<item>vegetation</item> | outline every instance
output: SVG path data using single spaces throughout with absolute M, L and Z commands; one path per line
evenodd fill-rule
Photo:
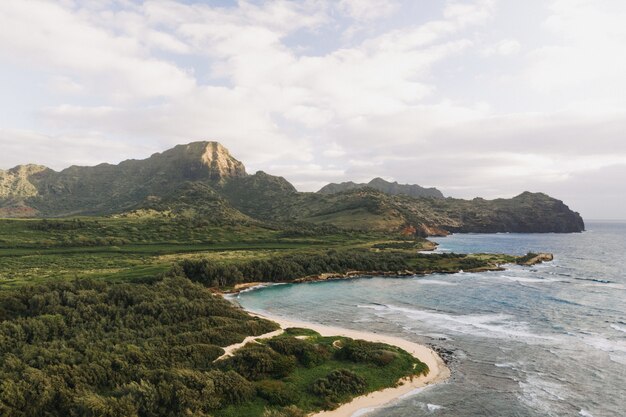
M 536 253 L 530 252 L 525 255 L 520 257 L 516 260 L 516 263 L 521 264 L 523 264 L 537 257 L 539 255 Z
M 330 225 L 345 229 L 388 232 L 397 232 L 407 226 L 452 232 L 574 232 L 585 230 L 582 218 L 560 201 L 540 193 L 523 193 L 512 199 L 485 200 L 480 198 L 469 200 L 445 198 L 438 190 L 390 183 L 376 178 L 364 188 L 356 184 L 330 185 L 331 193 L 300 193 L 284 178 L 260 172 L 250 175 L 246 173 L 244 165 L 217 142 L 196 142 L 172 148 L 143 160 L 128 160 L 117 165 L 103 164 L 92 167 L 71 167 L 59 172 L 37 166 L 19 166 L 7 171 L 0 170 L 0 217 L 53 217 L 78 215 L 115 215 L 175 218 L 200 218 L 215 224 L 253 224 L 273 222 L 283 225 L 294 221 Z
M 276 323 L 251 317 L 222 298 L 214 295 L 184 278 L 170 277 L 153 284 L 110 284 L 88 280 L 32 286 L 0 293 L 0 355 L 3 359 L 0 370 L 0 415 L 7 416 L 105 416 L 153 416 L 193 414 L 202 415 L 210 410 L 249 400 L 256 394 L 253 385 L 239 374 L 214 368 L 213 361 L 223 353 L 222 347 L 240 342 L 248 335 L 260 335 L 276 329 Z
M 215 361 L 223 352 L 223 347 L 240 342 L 248 335 L 260 335 L 277 329 L 276 323 L 250 316 L 218 296 L 182 277 L 169 276 L 150 284 L 117 284 L 87 280 L 42 284 L 0 292 L 0 415 L 9 417 L 50 416 L 181 416 L 185 415 L 244 416 L 284 415 L 289 416 L 336 406 L 355 395 L 393 385 L 400 378 L 424 372 L 425 366 L 406 352 L 391 346 L 373 344 L 374 353 L 361 357 L 345 356 L 341 351 L 357 342 L 340 337 L 342 347 L 332 343 L 339 338 L 325 338 L 307 330 L 307 339 L 297 339 L 293 334 L 303 333 L 302 329 L 291 330 L 282 336 L 247 345 L 230 358 Z M 381 363 L 371 359 L 382 349 L 393 353 L 388 362 Z M 362 348 L 367 352 L 370 347 L 366 343 Z
M 115 281 L 143 280 L 167 271 L 179 260 L 190 258 L 204 258 L 219 262 L 239 262 L 246 259 L 263 259 L 285 253 L 314 251 L 322 247 L 358 247 L 366 242 L 379 242 L 383 237 L 374 233 L 342 232 L 328 226 L 296 225 L 287 225 L 281 228 L 269 225 L 263 226 L 252 224 L 228 224 L 216 225 L 201 218 L 125 217 L 115 218 L 80 218 L 32 220 L 0 219 L 0 286 L 84 278 L 105 279 Z
M 414 274 L 434 272 L 451 272 L 496 269 L 499 263 L 512 262 L 517 258 L 505 255 L 491 256 L 456 254 L 421 254 L 414 251 L 395 251 L 377 252 L 362 248 L 360 249 L 317 251 L 316 253 L 283 255 L 265 259 L 225 263 L 214 262 L 208 259 L 187 259 L 180 262 L 179 266 L 188 278 L 209 287 L 230 287 L 247 282 L 289 282 L 297 279 L 329 273 L 345 274 L 351 271 L 366 273 L 381 273 Z

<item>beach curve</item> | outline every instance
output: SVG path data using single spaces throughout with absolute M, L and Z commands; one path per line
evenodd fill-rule
M 429 369 L 428 374 L 400 380 L 398 386 L 388 388 L 357 397 L 333 410 L 323 411 L 311 414 L 310 417 L 350 417 L 358 413 L 359 416 L 389 404 L 408 395 L 412 392 L 420 388 L 442 382 L 449 378 L 451 373 L 442 358 L 432 349 L 426 346 L 393 336 L 363 331 L 347 329 L 307 322 L 288 319 L 278 316 L 246 310 L 249 314 L 276 322 L 284 329 L 295 327 L 311 329 L 323 336 L 340 336 L 393 345 L 405 350 L 427 365 Z

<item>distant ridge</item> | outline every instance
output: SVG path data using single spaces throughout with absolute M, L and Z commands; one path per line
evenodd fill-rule
M 491 233 L 496 232 L 578 232 L 584 230 L 584 223 L 579 214 L 571 210 L 561 201 L 544 194 L 525 192 L 511 199 L 484 200 L 479 198 L 471 200 L 444 198 L 439 190 L 412 185 L 403 185 L 376 178 L 367 184 L 330 184 L 317 193 L 298 192 L 286 179 L 260 171 L 252 175 L 247 173 L 244 164 L 232 156 L 224 146 L 215 141 L 201 141 L 177 146 L 142 160 L 128 160 L 115 165 L 105 163 L 91 167 L 73 166 L 58 172 L 40 165 L 21 165 L 8 170 L 0 170 L 0 217 L 58 217 L 84 215 L 127 215 L 140 216 L 153 215 L 174 217 L 197 218 L 215 223 L 232 225 L 244 222 L 253 222 L 271 227 L 308 223 L 351 229 L 427 236 L 459 232 Z
M 327 195 L 369 187 L 390 195 L 405 195 L 416 198 L 444 198 L 442 192 L 436 188 L 425 188 L 416 184 L 400 184 L 397 182 L 389 182 L 379 177 L 373 179 L 368 183 L 355 183 L 351 181 L 340 183 L 331 183 L 321 188 L 318 193 Z

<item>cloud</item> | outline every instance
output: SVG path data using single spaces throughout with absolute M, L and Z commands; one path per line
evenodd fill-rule
M 44 165 L 57 170 L 63 169 L 71 165 L 95 165 L 104 161 L 117 162 L 134 157 L 148 157 L 151 153 L 140 146 L 123 141 L 111 140 L 96 134 L 83 134 L 79 136 L 67 135 L 47 135 L 27 130 L 0 128 L 0 141 L 3 151 L 0 155 L 0 167 L 9 168 L 17 165 L 30 163 Z M 50 160 L 50 155 L 54 155 L 54 160 Z
M 521 49 L 521 44 L 517 40 L 513 39 L 505 39 L 498 42 L 483 49 L 483 54 L 486 56 L 492 56 L 496 55 L 503 56 L 507 56 L 517 54 Z
M 387 1 L 383 2 L 376 0 L 340 0 L 338 6 L 339 10 L 353 18 L 359 21 L 367 21 L 387 17 L 393 14 L 399 10 L 400 6 L 399 2 L 395 1 Z
M 562 95 L 575 105 L 588 102 L 590 108 L 599 105 L 607 107 L 623 106 L 623 102 L 616 97 L 623 97 L 626 92 L 626 82 L 623 75 L 626 70 L 626 56 L 621 52 L 626 42 L 626 27 L 623 23 L 626 19 L 626 4 L 620 1 L 608 0 L 591 1 L 587 0 L 566 1 L 556 0 L 551 2 L 549 9 L 550 15 L 544 22 L 544 29 L 554 36 L 556 41 L 537 48 L 530 55 L 531 63 L 525 75 L 531 86 L 541 93 Z
M 556 0 L 524 4 L 524 13 L 510 3 L 491 0 L 429 2 L 352 0 L 254 1 L 245 0 L 219 3 L 160 0 L 60 1 L 0 2 L 0 76 L 9 78 L 15 97 L 0 97 L 0 103 L 7 111 L 0 132 L 3 168 L 31 160 L 59 167 L 72 163 L 116 162 L 125 157 L 143 157 L 178 143 L 204 139 L 221 141 L 253 171 L 259 169 L 285 176 L 303 190 L 315 190 L 328 181 L 366 181 L 376 176 L 441 188 L 449 194 L 464 197 L 512 196 L 526 189 L 545 190 L 582 202 L 569 189 L 588 174 L 597 181 L 624 165 L 626 120 L 626 61 L 624 57 L 626 5 L 616 0 Z
M 195 85 L 194 78 L 174 64 L 150 56 L 143 45 L 133 37 L 116 35 L 112 31 L 97 26 L 81 15 L 79 10 L 72 10 L 50 2 L 30 0 L 15 2 L 3 2 L 0 6 L 0 53 L 21 65 L 42 66 L 49 70 L 66 72 L 66 76 L 73 76 L 88 80 L 91 88 L 99 94 L 110 95 L 119 99 L 170 96 L 190 91 Z

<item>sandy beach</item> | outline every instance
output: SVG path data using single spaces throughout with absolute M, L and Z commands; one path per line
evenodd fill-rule
M 250 314 L 269 319 L 280 324 L 281 328 L 299 327 L 312 329 L 324 336 L 341 336 L 388 344 L 400 347 L 413 355 L 428 365 L 430 371 L 427 375 L 403 380 L 401 385 L 354 398 L 351 402 L 344 404 L 335 410 L 319 412 L 311 415 L 311 417 L 350 417 L 356 414 L 361 416 L 365 413 L 390 403 L 420 388 L 446 380 L 450 375 L 450 371 L 438 354 L 428 347 L 399 338 L 380 334 L 321 325 L 312 323 L 289 320 L 284 318 L 248 311 Z

